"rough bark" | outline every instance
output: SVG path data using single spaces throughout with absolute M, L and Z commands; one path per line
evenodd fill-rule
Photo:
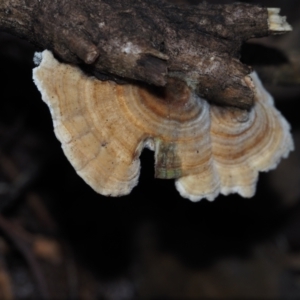
M 204 3 L 196 7 L 178 7 L 159 0 L 10 0 L 0 0 L 0 29 L 22 37 L 39 47 L 50 49 L 63 61 L 78 64 L 87 64 L 89 70 L 99 78 L 121 78 L 139 80 L 161 86 L 165 85 L 170 77 L 177 77 L 183 79 L 204 98 L 223 104 L 249 109 L 252 105 L 253 93 L 251 85 L 244 77 L 252 70 L 239 61 L 239 50 L 243 41 L 253 37 L 267 36 L 272 33 L 268 26 L 268 12 L 266 8 L 240 3 L 229 5 L 211 5 Z

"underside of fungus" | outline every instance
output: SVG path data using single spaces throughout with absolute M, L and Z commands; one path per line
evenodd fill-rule
M 276 167 L 282 157 L 287 157 L 293 146 L 289 125 L 279 112 L 275 109 L 272 98 L 264 88 L 255 73 L 248 75 L 255 92 L 254 106 L 248 111 L 237 108 L 213 105 L 197 96 L 186 84 L 180 81 L 164 88 L 156 89 L 141 85 L 127 84 L 117 84 L 111 81 L 101 81 L 86 75 L 77 67 L 58 62 L 49 51 L 43 51 L 40 65 L 33 72 L 33 78 L 51 112 L 56 136 L 60 141 L 65 154 L 77 172 L 94 190 L 103 195 L 116 196 L 126 195 L 137 185 L 140 172 L 140 162 L 139 157 L 145 146 L 155 152 L 155 177 L 176 180 L 176 188 L 182 196 L 194 201 L 204 198 L 212 200 L 220 194 L 237 193 L 244 197 L 254 196 L 259 171 L 267 171 Z

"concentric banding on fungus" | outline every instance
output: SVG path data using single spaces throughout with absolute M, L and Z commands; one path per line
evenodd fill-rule
M 275 167 L 282 157 L 286 157 L 293 147 L 289 124 L 275 108 L 271 96 L 266 92 L 255 73 L 250 75 L 255 91 L 255 104 L 250 112 L 234 108 L 212 106 L 205 100 L 200 98 L 181 81 L 169 85 L 163 90 L 154 91 L 149 87 L 130 84 L 120 85 L 110 81 L 101 81 L 86 75 L 77 67 L 57 62 L 50 51 L 43 51 L 41 65 L 33 70 L 34 81 L 42 94 L 42 98 L 49 106 L 53 120 L 55 133 L 62 144 L 63 151 L 79 175 L 96 191 L 104 195 L 119 196 L 128 194 L 137 183 L 140 172 L 140 162 L 139 157 L 144 146 L 155 151 L 155 173 L 158 178 L 176 178 L 176 187 L 182 196 L 194 201 L 204 198 L 212 200 L 220 194 L 238 193 L 245 197 L 251 197 L 254 193 L 259 171 L 266 171 Z

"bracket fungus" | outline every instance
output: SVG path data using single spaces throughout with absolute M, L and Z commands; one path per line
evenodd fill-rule
M 259 171 L 267 171 L 276 167 L 282 157 L 286 157 L 293 148 L 293 144 L 289 125 L 274 105 L 272 97 L 263 87 L 256 73 L 250 73 L 249 79 L 255 93 L 254 106 L 250 110 L 214 105 L 201 98 L 183 82 L 178 79 L 169 79 L 178 81 L 156 91 L 152 87 L 134 84 L 118 84 L 112 81 L 101 81 L 85 74 L 77 67 L 59 62 L 55 59 L 50 51 L 44 51 L 39 66 L 34 69 L 33 74 L 34 81 L 51 111 L 56 136 L 60 141 L 65 154 L 77 172 L 94 190 L 103 195 L 116 196 L 126 195 L 137 185 L 140 171 L 140 162 L 139 157 L 145 146 L 155 152 L 155 177 L 176 180 L 176 188 L 182 196 L 194 201 L 204 198 L 212 200 L 220 194 L 237 193 L 244 197 L 254 196 Z

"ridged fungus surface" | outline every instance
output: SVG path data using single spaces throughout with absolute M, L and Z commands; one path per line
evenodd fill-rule
M 254 86 L 255 93 L 254 106 L 250 111 L 237 108 L 214 105 L 199 97 L 184 83 L 177 79 L 170 79 L 170 84 L 157 90 L 142 85 L 126 84 L 121 85 L 111 81 L 100 81 L 83 73 L 78 67 L 58 62 L 49 51 L 43 51 L 40 65 L 33 70 L 33 78 L 51 112 L 56 136 L 60 141 L 65 154 L 77 172 L 94 190 L 103 195 L 114 196 L 126 195 L 137 185 L 140 172 L 140 162 L 139 157 L 145 146 L 155 152 L 155 177 L 169 179 L 174 178 L 176 187 L 182 196 L 194 201 L 204 198 L 212 200 L 220 194 L 237 193 L 244 197 L 254 196 L 259 171 L 267 171 L 276 167 L 282 157 L 286 157 L 293 148 L 290 126 L 274 106 L 273 99 L 263 87 L 256 74 L 252 73 L 249 78 Z

